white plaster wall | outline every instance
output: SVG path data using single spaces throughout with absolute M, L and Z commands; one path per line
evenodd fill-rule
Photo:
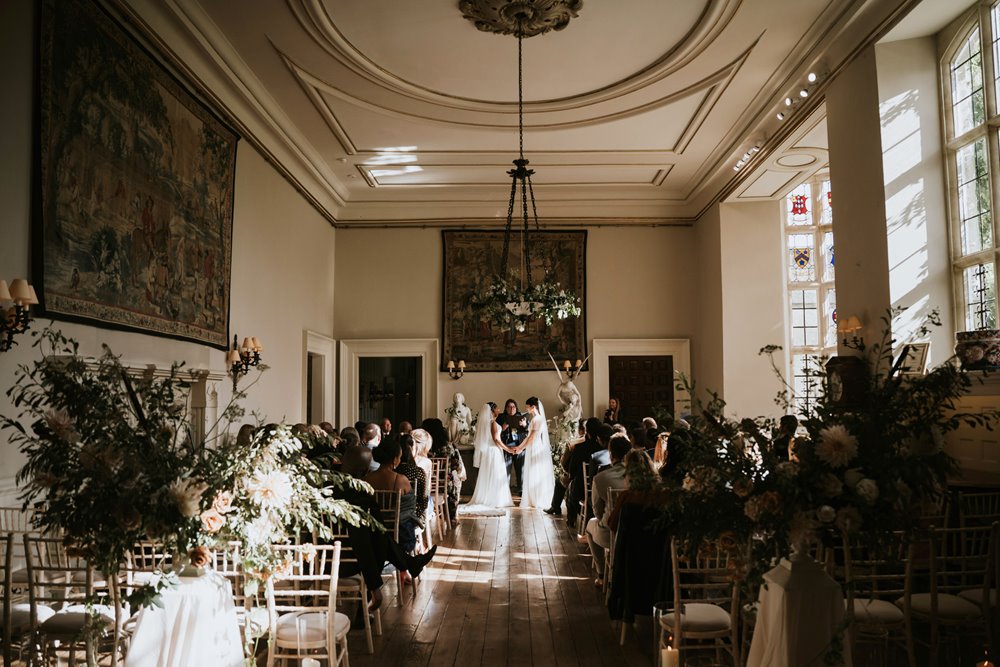
M 587 298 L 586 307 L 588 346 L 593 338 L 694 338 L 699 304 L 693 230 L 687 227 L 645 228 L 606 228 L 589 228 L 587 248 Z M 351 229 L 337 231 L 335 321 L 336 338 L 441 338 L 442 244 L 439 229 Z M 554 370 L 540 372 L 496 373 L 467 373 L 460 381 L 452 381 L 445 372 L 439 375 L 438 417 L 442 417 L 456 390 L 465 394 L 468 404 L 477 410 L 486 400 L 502 401 L 511 396 L 520 402 L 536 394 L 552 413 L 558 381 Z M 590 371 L 577 380 L 585 409 L 592 404 L 594 390 Z
M 721 280 L 724 287 L 722 292 L 724 397 L 727 404 L 727 413 L 742 416 L 780 416 L 782 411 L 773 401 L 782 387 L 767 358 L 758 355 L 759 350 L 766 345 L 785 345 L 787 322 L 783 298 L 784 280 L 783 275 L 780 201 L 721 204 Z M 774 358 L 782 369 L 785 356 L 779 351 Z
M 243 404 L 249 410 L 258 410 L 269 419 L 301 420 L 304 415 L 303 379 L 304 373 L 303 330 L 308 329 L 328 335 L 332 334 L 334 286 L 334 230 L 245 140 L 238 147 L 234 219 L 230 331 L 241 335 L 257 335 L 265 346 L 264 361 L 271 366 Z M 31 181 L 33 23 L 30 2 L 0 3 L 0 56 L 6 65 L 0 69 L 0 90 L 5 90 L 5 102 L 0 109 L 0 277 L 29 276 L 29 233 Z M 57 327 L 79 340 L 83 355 L 97 355 L 105 342 L 128 363 L 167 365 L 176 360 L 185 360 L 190 368 L 224 369 L 224 352 L 201 345 L 59 322 Z M 0 434 L 0 505 L 13 500 L 13 477 L 21 463 L 19 455 Z M 28 340 L 0 357 L 0 389 L 6 391 L 13 381 L 16 365 L 36 358 Z M 4 394 L 0 391 L 0 413 L 14 414 Z M 230 391 L 226 381 L 222 382 L 220 400 L 227 401 Z
M 939 309 L 944 326 L 932 328 L 929 364 L 937 365 L 952 355 L 954 326 L 946 203 L 946 179 L 943 164 L 937 52 L 934 37 L 927 37 L 880 44 L 876 50 L 885 190 L 890 296 L 893 306 L 904 306 L 908 309 L 893 322 L 893 335 L 900 341 L 915 340 L 916 331 L 929 312 Z

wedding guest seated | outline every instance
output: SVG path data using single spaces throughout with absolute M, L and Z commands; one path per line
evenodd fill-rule
M 693 445 L 690 431 L 684 428 L 678 428 L 673 431 L 667 441 L 667 450 L 665 460 L 659 471 L 660 478 L 669 485 L 675 487 L 682 484 L 689 467 L 688 460 L 688 452 Z
M 610 516 L 606 506 L 608 488 L 625 489 L 625 484 L 623 459 L 632 447 L 627 437 L 618 435 L 611 438 L 608 447 L 612 463 L 611 467 L 599 473 L 594 477 L 592 487 L 592 502 L 595 516 L 588 521 L 586 530 L 588 542 L 598 576 L 595 585 L 603 587 L 603 575 L 605 563 L 605 549 L 610 548 L 610 530 L 606 521 Z
M 409 434 L 412 432 L 413 428 L 412 424 L 408 421 L 400 421 L 398 430 L 400 435 Z
M 644 450 L 632 449 L 623 458 L 625 486 L 625 490 L 618 498 L 617 505 L 608 517 L 607 524 L 611 530 L 617 530 L 619 518 L 624 507 L 629 504 L 639 505 L 645 507 L 661 506 L 666 499 L 666 489 L 662 484 L 651 459 Z
M 598 451 L 607 450 L 607 440 L 602 442 L 600 435 L 602 422 L 593 416 L 584 423 L 584 441 L 574 447 L 567 457 L 567 461 L 564 467 L 569 477 L 569 482 L 567 496 L 567 521 L 570 526 L 575 525 L 580 508 L 580 501 L 584 498 L 583 479 L 584 467 L 591 463 L 591 457 Z
M 416 506 L 415 519 L 421 527 L 424 523 L 424 510 L 427 506 L 428 498 L 428 479 L 424 470 L 416 464 L 413 452 L 414 445 L 412 436 L 408 434 L 400 434 L 398 441 L 402 454 L 400 463 L 396 468 L 396 472 L 405 476 L 413 487 L 416 499 Z
M 392 491 L 403 491 L 400 499 L 399 540 L 400 546 L 408 553 L 413 551 L 416 543 L 415 532 L 418 522 L 416 517 L 417 511 L 416 496 L 409 480 L 395 469 L 401 464 L 402 452 L 399 442 L 388 441 L 375 448 L 372 454 L 379 464 L 377 469 L 368 473 L 364 478 L 375 490 Z
M 598 438 L 602 444 L 602 448 L 592 454 L 589 464 L 588 476 L 591 481 L 600 472 L 612 465 L 608 444 L 615 433 L 614 429 L 610 426 L 606 424 L 602 424 L 597 428 Z
M 458 526 L 457 509 L 461 484 L 466 478 L 466 473 L 460 453 L 457 448 L 450 446 L 448 432 L 441 420 L 437 418 L 427 418 L 422 421 L 421 428 L 427 431 L 431 436 L 433 442 L 430 456 L 447 458 L 449 470 L 447 492 L 447 505 L 452 527 Z
M 628 430 L 626 426 L 620 423 L 616 423 L 611 426 L 615 434 L 619 434 L 623 435 L 628 436 Z
M 432 437 L 426 430 L 417 428 L 410 432 L 413 442 L 414 463 L 425 473 L 428 484 L 428 497 L 424 512 L 425 518 L 424 523 L 429 529 L 430 534 L 437 528 L 433 502 L 432 492 L 436 483 L 433 477 L 433 465 L 429 457 L 432 444 Z
M 382 573 L 387 561 L 399 570 L 408 572 L 411 577 L 416 577 L 433 557 L 436 551 L 436 546 L 423 555 L 411 556 L 387 533 L 366 526 L 356 527 L 348 525 L 346 529 L 348 537 L 346 545 L 351 547 L 357 562 L 341 563 L 341 575 L 345 577 L 361 573 L 371 594 L 371 608 L 378 608 L 382 601 L 381 588 L 383 584 Z M 361 479 L 368 471 L 371 455 L 370 449 L 360 446 L 354 446 L 344 451 L 342 472 Z M 366 511 L 374 518 L 381 516 L 379 507 L 372 493 L 349 487 L 335 490 L 335 497 L 343 499 Z
M 368 449 L 373 451 L 373 460 L 370 470 L 374 471 L 378 469 L 380 464 L 378 459 L 375 457 L 374 452 L 379 446 L 382 440 L 381 428 L 376 424 L 370 423 L 365 425 L 360 433 L 362 442 Z
M 645 417 L 642 421 L 642 425 L 645 431 L 649 431 L 651 429 L 656 429 L 658 425 L 656 420 L 651 417 Z
M 392 423 L 389 417 L 384 416 L 378 424 L 381 430 L 382 440 L 393 439 L 397 439 L 398 434 L 392 430 Z
M 360 445 L 360 436 L 357 430 L 353 427 L 345 427 L 340 432 L 340 436 L 341 442 L 339 448 L 342 451 Z

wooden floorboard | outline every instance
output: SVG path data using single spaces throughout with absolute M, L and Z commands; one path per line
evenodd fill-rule
M 383 617 L 383 635 L 375 640 L 375 654 L 367 654 L 363 632 L 354 629 L 349 635 L 350 661 L 353 667 L 381 665 L 429 666 L 450 665 L 463 666 L 482 665 L 490 667 L 533 665 L 650 665 L 649 651 L 643 652 L 633 633 L 622 647 L 618 643 L 618 628 L 610 623 L 600 590 L 595 589 L 585 546 L 579 544 L 564 522 L 537 511 L 513 508 L 503 517 L 463 517 L 458 527 L 446 535 L 431 566 L 425 570 L 416 596 L 408 588 L 403 608 L 396 606 L 394 583 L 387 581 Z

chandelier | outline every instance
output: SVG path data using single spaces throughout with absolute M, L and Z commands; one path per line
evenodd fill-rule
M 547 31 L 536 27 L 532 22 L 539 20 L 531 0 L 505 5 L 510 11 L 504 30 L 496 29 L 491 31 L 516 34 L 518 46 L 518 127 L 519 149 L 518 158 L 513 161 L 514 168 L 506 172 L 512 179 L 499 269 L 492 282 L 482 293 L 474 295 L 471 300 L 473 310 L 501 328 L 523 333 L 532 320 L 542 320 L 549 326 L 555 321 L 580 316 L 582 312 L 577 295 L 553 281 L 547 270 L 540 281 L 535 281 L 533 273 L 531 230 L 540 231 L 532 183 L 533 170 L 528 168 L 529 162 L 524 156 L 523 85 L 523 38 Z M 516 266 L 510 267 L 510 250 L 514 229 L 515 205 L 519 201 L 520 228 L 520 257 Z M 549 26 L 548 29 L 560 29 L 564 26 Z M 480 23 L 476 22 L 478 28 L 486 30 Z M 530 30 L 525 28 L 531 22 Z

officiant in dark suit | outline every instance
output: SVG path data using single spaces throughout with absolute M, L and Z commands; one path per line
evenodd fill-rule
M 515 492 L 520 493 L 523 480 L 523 471 L 525 452 L 521 451 L 515 454 L 513 450 L 526 438 L 528 430 L 527 425 L 528 421 L 526 415 L 519 412 L 517 402 L 513 399 L 507 399 L 503 414 L 498 418 L 501 428 L 501 441 L 507 449 L 504 452 L 507 474 L 510 481 L 512 468 L 515 474 L 516 481 L 513 487 Z

